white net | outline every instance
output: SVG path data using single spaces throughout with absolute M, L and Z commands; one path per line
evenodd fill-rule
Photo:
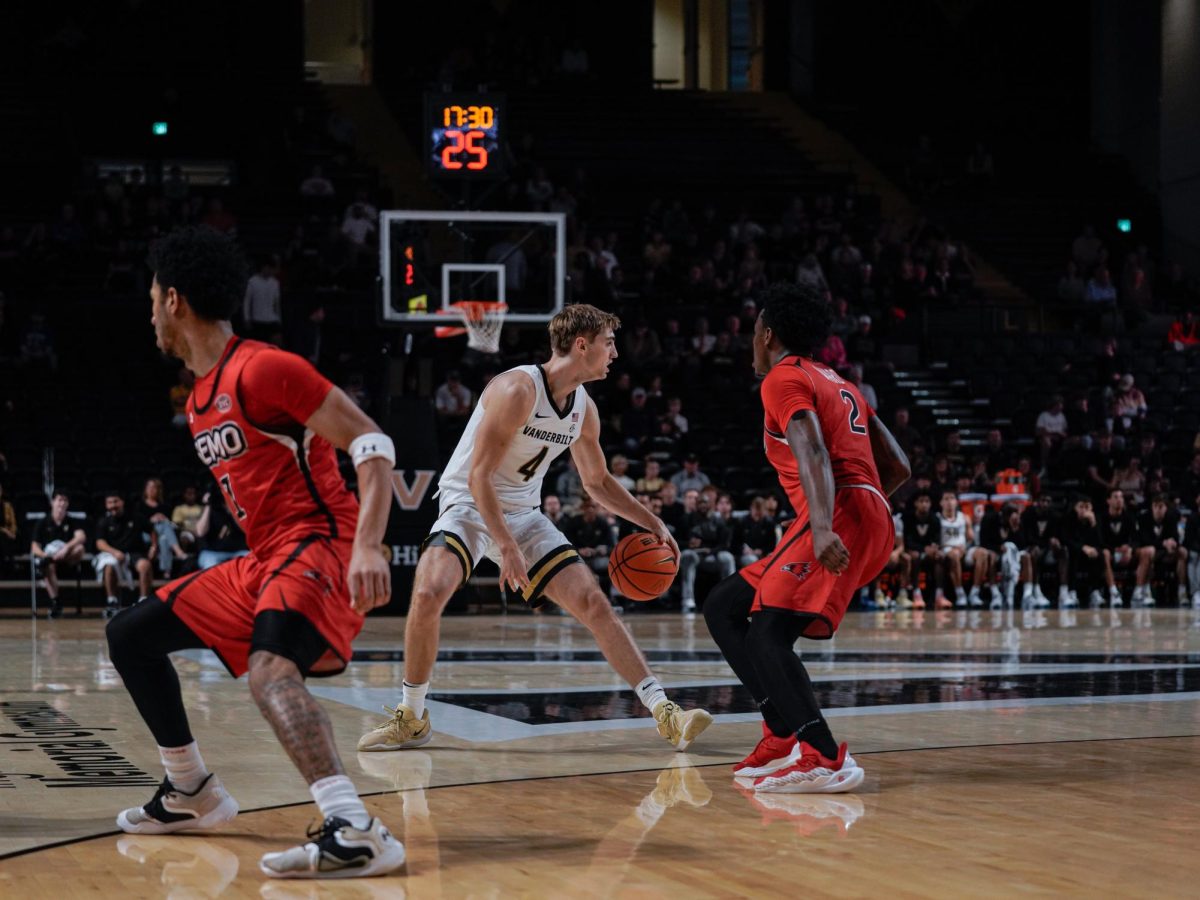
M 467 301 L 454 304 L 457 311 L 462 319 L 468 335 L 468 347 L 484 353 L 494 354 L 499 352 L 499 339 L 507 309 L 507 305 L 500 303 Z

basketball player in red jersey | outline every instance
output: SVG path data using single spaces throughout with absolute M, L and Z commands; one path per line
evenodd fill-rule
M 345 668 L 365 613 L 390 599 L 390 569 L 380 550 L 390 504 L 394 448 L 369 417 L 303 359 L 269 345 L 234 336 L 229 319 L 241 300 L 246 276 L 241 254 L 230 240 L 209 227 L 176 230 L 156 245 L 153 252 L 152 319 L 159 349 L 182 360 L 197 378 L 186 412 L 198 455 L 214 474 L 230 513 L 245 531 L 251 554 L 173 581 L 144 602 L 117 615 L 107 627 L 110 656 L 159 747 L 166 776 L 150 803 L 123 811 L 116 821 L 125 832 L 156 834 L 213 827 L 233 819 L 239 806 L 205 765 L 190 731 L 177 676 L 167 654 L 186 648 L 211 648 L 235 678 L 249 672 L 250 693 L 309 787 L 325 821 L 308 843 L 262 857 L 262 872 L 281 878 L 339 878 L 384 874 L 402 866 L 405 849 L 365 808 L 339 760 L 328 717 L 304 686 L 306 676 L 336 674 Z M 346 449 L 356 464 L 362 508 L 339 476 L 334 447 Z
M 886 498 L 910 476 L 907 457 L 855 387 L 812 358 L 813 350 L 825 341 L 830 327 L 830 309 L 823 295 L 803 286 L 779 283 L 765 293 L 753 340 L 755 370 L 762 378 L 765 450 L 797 515 L 773 553 L 721 582 L 708 596 L 703 611 L 710 631 L 736 674 L 753 695 L 764 715 L 764 736 L 750 756 L 735 766 L 735 775 L 755 777 L 754 790 L 799 793 L 831 793 L 853 790 L 865 777 L 843 742 L 839 747 L 823 717 L 805 667 L 793 650 L 797 638 L 828 639 L 835 633 L 856 590 L 873 579 L 887 563 L 894 541 L 891 510 Z

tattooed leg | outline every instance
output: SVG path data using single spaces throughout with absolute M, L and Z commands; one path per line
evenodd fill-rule
M 335 746 L 329 718 L 306 688 L 297 666 L 291 660 L 260 649 L 251 654 L 249 661 L 249 679 L 252 696 L 294 764 L 309 784 L 329 776 L 345 774 Z

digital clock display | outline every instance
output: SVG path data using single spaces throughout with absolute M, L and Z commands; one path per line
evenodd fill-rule
M 464 177 L 497 176 L 503 174 L 503 155 L 501 151 L 501 130 L 504 123 L 503 98 L 497 95 L 465 95 L 427 94 L 426 101 L 427 162 L 433 174 L 446 177 Z

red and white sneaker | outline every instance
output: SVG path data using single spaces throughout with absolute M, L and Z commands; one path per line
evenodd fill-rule
M 754 790 L 761 792 L 800 793 L 837 793 L 851 791 L 863 782 L 865 774 L 848 752 L 846 743 L 841 743 L 836 760 L 826 758 L 806 742 L 800 740 L 787 765 L 772 773 L 758 778 L 754 782 Z
M 765 775 L 789 764 L 792 760 L 791 755 L 798 743 L 795 735 L 784 737 L 775 736 L 764 722 L 762 726 L 763 736 L 754 749 L 745 759 L 734 765 L 734 775 L 738 777 L 755 777 Z

